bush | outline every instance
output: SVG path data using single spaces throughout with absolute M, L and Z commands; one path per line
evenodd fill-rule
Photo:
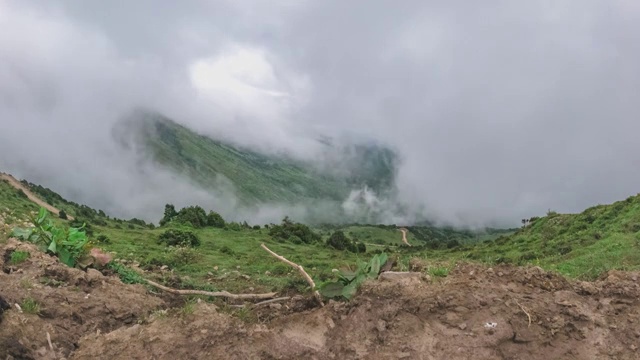
M 60 210 L 58 215 L 60 219 L 62 219 L 67 220 L 68 218 L 67 214 L 66 213 L 64 210 Z
M 302 242 L 307 244 L 319 241 L 321 239 L 319 235 L 311 230 L 309 227 L 303 224 L 293 222 L 287 217 L 285 217 L 280 225 L 271 225 L 269 229 L 269 235 L 276 240 L 281 242 L 284 241 L 293 241 L 293 236 L 299 238 Z
M 333 233 L 327 241 L 327 246 L 333 247 L 334 249 L 341 250 L 347 250 L 354 253 L 362 253 L 366 252 L 366 245 L 354 239 L 349 239 L 343 232 L 338 230 Z
M 224 228 L 225 226 L 225 221 L 222 217 L 221 215 L 216 212 L 210 211 L 208 215 L 207 216 L 207 225 L 212 227 L 219 228 Z
M 106 244 L 110 244 L 111 242 L 109 238 L 105 235 L 103 234 L 99 234 L 96 239 L 99 243 Z
M 221 247 L 220 250 L 221 253 L 226 254 L 231 256 L 235 256 L 235 252 L 230 248 L 227 246 L 225 245 Z
M 158 243 L 164 243 L 168 246 L 185 246 L 196 247 L 200 245 L 200 241 L 196 234 L 190 231 L 186 231 L 174 229 L 171 229 L 164 232 L 160 235 L 158 239 Z

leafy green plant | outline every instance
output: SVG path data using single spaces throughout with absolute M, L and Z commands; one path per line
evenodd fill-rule
M 337 281 L 326 282 L 319 286 L 319 290 L 322 295 L 329 298 L 342 298 L 351 299 L 356 293 L 359 286 L 366 280 L 376 278 L 378 275 L 382 266 L 386 263 L 388 256 L 386 253 L 382 253 L 373 256 L 369 262 L 366 262 L 358 260 L 356 271 L 339 271 Z
M 133 270 L 119 263 L 113 261 L 109 263 L 108 262 L 107 267 L 114 271 L 119 277 L 122 282 L 126 284 L 146 284 L 146 283 L 140 274 Z
M 30 220 L 34 227 L 25 229 L 21 228 L 13 229 L 12 236 L 37 244 L 45 251 L 58 256 L 61 262 L 71 267 L 78 265 L 85 268 L 90 263 L 91 259 L 88 255 L 85 246 L 89 242 L 84 229 L 84 225 L 81 227 L 72 227 L 65 229 L 54 226 L 48 216 L 49 214 L 47 210 L 41 207 L 37 215 L 30 216 Z
M 30 256 L 29 252 L 25 251 L 13 251 L 10 256 L 10 263 L 13 264 L 18 264 L 24 262 Z

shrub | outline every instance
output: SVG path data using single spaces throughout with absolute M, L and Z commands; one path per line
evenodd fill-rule
M 67 214 L 66 213 L 64 210 L 60 210 L 58 215 L 60 219 L 62 219 L 67 220 L 68 218 Z
M 225 221 L 220 214 L 216 212 L 210 211 L 208 215 L 207 216 L 207 225 L 212 227 L 219 228 L 224 228 L 225 226 Z
M 342 231 L 338 230 L 331 234 L 331 235 L 327 241 L 327 245 L 335 249 L 340 250 L 347 250 L 354 253 L 362 253 L 366 252 L 366 245 L 354 239 L 349 239 Z
M 221 247 L 220 250 L 221 253 L 226 254 L 231 256 L 235 256 L 235 252 L 230 248 L 227 246 L 225 245 Z
M 192 248 L 188 247 L 177 246 L 179 247 L 171 248 L 169 255 L 170 265 L 177 266 L 185 265 L 190 264 L 196 262 L 200 258 L 200 254 Z
M 183 224 L 189 224 L 195 228 L 205 228 L 208 224 L 208 219 L 207 215 L 205 211 L 202 207 L 198 206 L 189 206 L 181 209 L 175 218 L 175 220 Z
M 309 227 L 303 224 L 293 222 L 287 217 L 285 217 L 280 225 L 271 225 L 269 229 L 269 235 L 276 240 L 281 241 L 285 241 L 290 240 L 294 235 L 304 243 L 311 243 L 319 241 L 321 239 L 319 235 L 311 230 Z
M 185 246 L 196 247 L 200 245 L 200 241 L 196 234 L 190 231 L 186 231 L 174 229 L 171 229 L 166 231 L 161 234 L 158 239 L 158 243 L 164 243 L 168 246 Z

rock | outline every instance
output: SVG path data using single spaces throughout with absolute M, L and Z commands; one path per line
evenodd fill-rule
M 274 303 L 270 304 L 269 303 L 269 308 L 275 310 L 280 310 L 282 308 L 282 304 Z
M 162 265 L 160 268 L 160 270 L 164 270 L 168 269 L 168 266 L 166 265 Z
M 383 320 L 378 320 L 376 327 L 376 329 L 380 332 L 381 332 L 385 331 L 387 327 L 387 323 Z
M 218 266 L 214 266 L 213 268 L 215 272 L 216 271 L 218 270 Z
M 241 276 L 241 277 L 247 280 L 249 280 L 252 278 L 248 275 L 244 274 L 242 275 Z
M 461 330 L 465 330 L 467 328 L 467 324 L 465 323 L 460 323 L 462 324 L 458 325 L 458 328 Z
M 265 271 L 265 273 L 263 274 L 267 275 L 271 275 L 271 272 L 269 271 Z
M 100 282 L 103 278 L 103 276 L 101 272 L 95 269 L 91 268 L 88 268 L 86 273 L 86 277 L 90 284 L 91 283 L 95 283 Z

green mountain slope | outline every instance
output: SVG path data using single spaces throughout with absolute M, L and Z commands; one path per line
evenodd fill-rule
M 545 217 L 533 218 L 526 225 L 511 235 L 505 236 L 464 249 L 458 253 L 467 258 L 492 263 L 535 264 L 576 278 L 591 279 L 610 269 L 632 270 L 640 269 L 640 194 L 609 205 L 600 205 L 592 207 L 579 214 L 559 214 L 551 211 Z
M 366 185 L 379 191 L 383 191 L 392 185 L 395 172 L 395 155 L 391 150 L 373 145 L 356 145 L 349 149 L 349 155 L 357 165 L 349 173 L 339 175 L 321 171 L 309 164 L 289 158 L 265 155 L 248 149 L 244 149 L 200 135 L 159 114 L 139 111 L 117 126 L 114 132 L 115 137 L 125 146 L 140 146 L 151 155 L 155 161 L 189 177 L 205 187 L 219 188 L 225 184 L 232 184 L 239 199 L 248 204 L 260 202 L 282 202 L 291 203 L 319 199 L 338 201 L 344 200 L 352 188 Z M 331 143 L 326 143 L 326 147 L 331 147 Z

